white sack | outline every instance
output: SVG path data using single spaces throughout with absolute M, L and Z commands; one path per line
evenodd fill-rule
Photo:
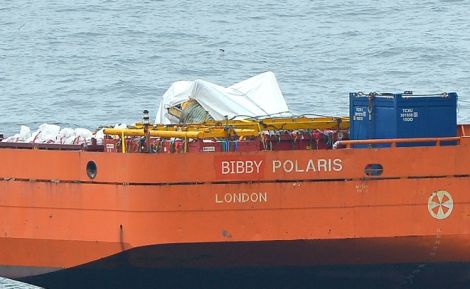
M 75 139 L 75 133 L 73 129 L 69 128 L 63 128 L 59 133 L 59 134 L 56 140 L 56 143 L 65 144 L 73 144 L 73 143 Z
M 19 138 L 20 141 L 25 141 L 29 138 L 31 137 L 31 129 L 29 127 L 22 125 L 20 129 Z
M 40 125 L 37 131 L 33 133 L 31 137 L 27 140 L 27 142 L 38 143 L 56 143 L 60 130 L 60 126 L 55 125 L 51 125 L 46 123 L 41 125 Z
M 95 136 L 94 136 L 97 141 L 98 146 L 103 144 L 103 142 L 105 136 L 104 132 L 104 128 L 101 129 L 95 133 Z

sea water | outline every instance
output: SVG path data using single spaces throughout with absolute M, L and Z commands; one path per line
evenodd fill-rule
M 149 109 L 153 119 L 162 94 L 174 81 L 202 79 L 226 86 L 268 70 L 275 73 L 291 110 L 299 114 L 348 115 L 348 92 L 365 91 L 392 92 L 412 90 L 416 93 L 459 92 L 459 122 L 470 121 L 470 2 L 454 0 L 406 1 L 289 0 L 189 1 L 152 0 L 143 1 L 105 0 L 70 1 L 48 0 L 10 0 L 0 2 L 0 133 L 10 135 L 19 131 L 21 125 L 30 126 L 34 131 L 42 122 L 71 127 L 84 127 L 92 130 L 101 125 L 120 123 L 132 123 L 141 118 L 142 110 Z

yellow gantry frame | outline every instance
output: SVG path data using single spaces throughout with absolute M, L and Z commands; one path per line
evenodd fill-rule
M 200 124 L 170 125 L 152 125 L 148 127 L 148 134 L 153 137 L 170 138 L 222 138 L 231 136 L 248 137 L 255 137 L 260 135 L 262 131 L 275 130 L 297 130 L 301 129 L 338 130 L 349 128 L 349 118 L 345 117 L 318 117 L 314 118 L 304 117 L 294 117 L 290 118 L 277 118 L 255 119 L 233 120 L 224 120 L 220 121 L 210 120 Z M 146 136 L 143 125 L 139 123 L 133 128 L 118 129 L 110 128 L 105 128 L 104 133 L 108 135 L 131 136 Z
M 232 133 L 221 128 L 216 128 L 200 130 L 161 130 L 150 128 L 148 133 L 151 137 L 172 138 L 221 138 L 226 137 L 232 135 L 236 135 L 242 137 L 251 136 L 255 136 L 259 134 L 257 131 L 249 129 L 234 129 Z M 142 136 L 146 136 L 146 134 L 142 128 L 134 128 L 122 129 L 106 128 L 103 133 L 109 135 Z

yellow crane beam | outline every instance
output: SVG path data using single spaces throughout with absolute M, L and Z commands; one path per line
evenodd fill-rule
M 172 137 L 179 138 L 222 138 L 235 135 L 240 137 L 253 136 L 257 136 L 260 132 L 250 129 L 235 129 L 228 131 L 221 128 L 215 128 L 217 129 L 193 130 L 189 130 L 185 131 L 157 130 L 149 129 L 148 133 L 151 137 L 172 138 Z M 108 135 L 127 136 L 147 136 L 143 128 L 124 129 L 104 128 L 104 134 Z
M 271 118 L 255 120 L 257 119 L 231 120 L 209 120 L 205 122 L 196 124 L 174 124 L 170 125 L 156 124 L 150 127 L 151 130 L 163 131 L 174 130 L 196 130 L 213 129 L 217 128 L 221 129 L 225 127 L 232 127 L 236 129 L 251 129 L 260 132 L 266 130 L 287 130 L 310 129 L 314 129 L 325 130 L 329 129 L 333 130 L 342 129 L 348 129 L 350 124 L 348 117 L 318 117 L 314 118 L 304 117 L 295 117 L 291 118 Z M 135 127 L 140 128 L 143 127 L 141 123 L 137 123 Z
M 345 117 L 318 117 L 314 118 L 304 117 L 294 117 L 292 118 L 271 118 L 263 119 L 225 120 L 220 121 L 210 120 L 200 124 L 170 125 L 164 125 L 160 124 L 148 126 L 148 132 L 151 137 L 172 138 L 223 138 L 233 136 L 246 137 L 259 136 L 262 131 L 271 130 L 290 130 L 309 129 L 330 130 L 349 129 L 349 118 Z M 105 128 L 104 133 L 108 135 L 129 136 L 146 136 L 142 123 L 137 123 L 134 128 L 117 129 L 111 128 Z

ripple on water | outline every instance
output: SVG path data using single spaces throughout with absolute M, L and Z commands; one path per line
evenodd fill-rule
M 467 1 L 450 0 L 410 2 L 401 0 L 388 2 L 339 0 L 325 1 L 238 1 L 234 3 L 221 3 L 211 0 L 200 3 L 192 1 L 149 1 L 136 3 L 125 1 L 93 1 L 82 3 L 39 0 L 29 3 L 13 0 L 0 7 L 0 21 L 2 26 L 11 28 L 0 30 L 0 37 L 9 41 L 0 42 L 0 100 L 2 100 L 0 126 L 5 133 L 17 132 L 19 124 L 34 124 L 57 119 L 94 128 L 105 122 L 139 119 L 141 110 L 147 108 L 154 114 L 159 98 L 174 80 L 206 79 L 222 85 L 229 85 L 266 70 L 274 71 L 292 110 L 301 113 L 348 114 L 348 91 L 371 91 L 409 90 L 429 92 L 448 90 L 458 91 L 463 104 L 459 106 L 459 120 L 467 120 L 470 113 L 467 101 L 470 90 L 470 45 L 468 13 L 470 5 Z

